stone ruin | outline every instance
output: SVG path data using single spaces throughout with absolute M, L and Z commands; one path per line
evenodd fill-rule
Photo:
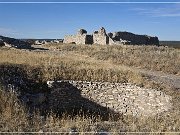
M 63 43 L 67 43 L 82 44 L 93 44 L 93 36 L 92 35 L 88 35 L 86 30 L 82 29 L 80 29 L 76 35 L 69 35 L 65 36 L 64 41 L 63 39 Z
M 108 45 L 116 45 L 114 44 L 121 45 L 159 45 L 159 42 L 158 37 L 153 37 L 146 35 L 139 35 L 128 32 L 120 32 L 108 33 L 107 35 L 105 28 L 101 27 L 99 31 L 95 31 L 92 35 L 88 35 L 86 30 L 82 29 L 80 29 L 76 35 L 66 35 L 63 41 L 63 43 L 69 44 L 67 43 L 82 44 L 91 44 Z
M 56 108 L 61 110 L 66 109 L 74 110 L 73 106 L 74 108 L 79 106 L 84 108 L 82 109 L 92 110 L 93 113 L 99 109 L 99 111 L 107 111 L 109 110 L 111 114 L 115 113 L 116 114 L 130 115 L 132 116 L 139 117 L 144 116 L 148 117 L 153 116 L 159 114 L 163 112 L 167 112 L 172 106 L 171 101 L 172 100 L 171 96 L 167 95 L 161 91 L 153 89 L 148 89 L 144 88 L 128 83 L 120 84 L 122 83 L 99 82 L 78 81 L 68 80 L 61 80 L 59 81 L 49 81 L 47 82 L 49 89 L 50 87 L 49 104 L 50 108 Z

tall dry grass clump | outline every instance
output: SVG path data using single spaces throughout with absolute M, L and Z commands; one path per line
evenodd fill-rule
M 21 104 L 17 98 L 17 97 L 14 93 L 2 90 L 2 87 L 0 90 L 0 131 L 3 132 L 10 132 L 14 131 L 18 132 L 22 132 L 28 129 L 29 125 L 28 120 L 28 116 L 25 107 L 21 105 Z

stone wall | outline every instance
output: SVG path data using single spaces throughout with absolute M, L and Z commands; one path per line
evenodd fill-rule
M 76 39 L 75 43 L 78 44 L 92 44 L 92 36 L 91 35 L 81 34 L 83 35 L 78 34 L 77 33 L 76 37 L 75 41 Z
M 72 109 L 73 106 L 80 107 L 80 106 L 94 111 L 98 109 L 97 105 L 95 105 L 95 103 L 102 107 L 107 108 L 115 112 L 116 113 L 118 113 L 126 115 L 132 115 L 137 117 L 144 116 L 151 116 L 167 111 L 171 108 L 171 97 L 160 91 L 158 91 L 154 89 L 147 89 L 136 86 L 128 83 L 124 84 L 119 83 L 101 82 L 74 81 L 61 81 L 53 82 L 55 81 L 50 81 L 49 80 L 48 85 L 51 89 L 51 94 L 47 97 L 51 97 L 49 99 L 50 105 L 52 108 L 63 109 L 68 108 Z M 72 84 L 63 88 L 62 84 L 66 82 L 66 83 Z
M 65 36 L 65 37 L 63 41 L 63 43 L 67 43 L 66 44 L 70 43 L 81 44 L 92 44 L 93 42 L 92 35 L 87 35 L 87 31 L 83 29 L 80 29 L 76 35 L 69 35 Z
M 106 30 L 102 27 L 99 31 L 95 31 L 93 34 L 93 43 L 96 44 L 104 45 L 109 44 L 109 38 L 106 33 Z
M 76 43 L 76 35 L 66 35 L 64 38 L 63 43 L 67 44 L 70 43 Z
M 85 44 L 91 44 L 108 45 L 121 45 L 125 44 L 140 45 L 159 45 L 159 42 L 158 37 L 153 37 L 145 35 L 139 35 L 128 32 L 120 32 L 110 33 L 106 34 L 106 30 L 102 27 L 99 31 L 96 31 L 92 34 L 94 35 L 87 35 L 87 31 L 83 29 L 80 29 L 76 35 L 69 36 L 65 36 L 64 41 L 64 43 L 68 43 Z

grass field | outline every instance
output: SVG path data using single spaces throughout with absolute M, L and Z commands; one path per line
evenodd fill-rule
M 58 80 L 62 79 L 69 80 L 107 81 L 110 82 L 128 82 L 136 84 L 142 87 L 158 89 L 173 97 L 173 108 L 168 112 L 157 116 L 146 118 L 143 117 L 139 118 L 135 118 L 131 116 L 123 116 L 116 121 L 112 120 L 105 122 L 97 117 L 93 119 L 77 116 L 72 119 L 65 114 L 60 118 L 55 116 L 55 114 L 49 114 L 47 118 L 42 118 L 37 111 L 31 119 L 27 112 L 27 108 L 22 105 L 14 94 L 10 92 L 4 92 L 2 83 L 0 94 L 0 131 L 42 131 L 69 131 L 71 129 L 75 128 L 82 132 L 93 131 L 97 132 L 102 130 L 116 133 L 115 132 L 123 131 L 136 132 L 176 132 L 180 131 L 180 122 L 179 118 L 180 114 L 180 106 L 179 102 L 180 92 L 176 89 L 166 84 L 160 84 L 152 80 L 149 80 L 147 76 L 136 71 L 134 68 L 151 70 L 152 71 L 160 71 L 167 74 L 180 75 L 180 50 L 172 48 L 151 46 L 115 46 L 83 45 L 75 45 L 52 44 L 42 46 L 49 49 L 48 51 L 38 50 L 21 50 L 5 48 L 0 48 L 0 69 L 1 82 L 5 78 L 15 75 L 16 72 L 24 74 L 26 78 L 35 80 L 37 82 L 45 82 L 49 80 Z

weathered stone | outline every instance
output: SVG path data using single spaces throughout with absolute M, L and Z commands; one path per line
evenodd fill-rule
M 83 29 L 80 29 L 76 35 L 71 35 L 65 36 L 63 43 L 67 43 L 84 44 L 92 44 L 109 45 L 122 45 L 127 44 L 144 45 L 159 45 L 159 41 L 157 37 L 153 37 L 145 35 L 139 35 L 128 32 L 118 32 L 110 33 L 106 34 L 106 32 L 105 28 L 101 27 L 99 31 L 94 31 L 93 35 L 87 35 L 87 31 Z
M 142 115 L 146 116 L 150 116 L 155 115 L 158 113 L 163 113 L 161 112 L 166 111 L 171 108 L 171 105 L 170 100 L 171 100 L 170 96 L 166 95 L 162 92 L 164 96 L 153 96 L 158 94 L 158 91 L 157 91 L 153 89 L 147 89 L 138 87 L 128 83 L 128 84 L 115 83 L 105 82 L 96 82 L 76 81 L 68 81 L 74 86 L 73 84 L 76 84 L 76 88 L 77 86 L 81 92 L 82 91 L 81 93 L 77 93 L 80 94 L 87 99 L 88 99 L 100 105 L 111 109 L 118 113 L 122 113 L 126 115 L 130 114 L 138 117 Z M 64 98 L 68 98 L 68 94 L 69 94 L 68 89 L 63 92 L 68 92 L 63 95 L 62 91 L 63 91 L 60 87 L 59 90 L 53 88 L 53 84 L 52 82 L 48 82 L 48 83 L 52 90 L 50 91 L 55 91 L 57 92 L 53 92 L 53 94 L 49 96 L 53 99 L 53 103 L 51 100 L 51 105 L 54 106 L 56 105 L 56 101 L 55 99 L 61 100 L 61 101 L 63 105 L 63 100 Z M 69 104 L 67 102 L 66 105 L 71 106 L 76 103 L 72 102 L 79 99 L 74 95 L 77 95 L 72 93 L 71 95 L 73 100 L 68 100 Z M 91 104 L 85 104 L 85 106 L 89 106 Z M 94 86 L 98 86 L 97 87 L 94 91 Z M 85 88 L 89 90 L 90 91 L 85 90 L 83 89 Z M 56 93 L 61 92 L 60 95 Z M 147 92 L 151 93 L 149 96 Z M 82 86 L 83 87 L 78 87 L 78 86 Z M 93 108 L 93 105 L 90 106 Z M 57 83 L 56 88 L 58 85 Z
M 92 35 L 87 35 L 87 31 L 83 29 L 80 29 L 76 35 L 69 35 L 65 36 L 64 41 L 63 39 L 63 43 L 67 44 L 71 43 L 80 44 L 92 44 L 93 43 L 93 39 Z
M 106 33 L 106 30 L 102 27 L 98 32 L 94 32 L 93 35 L 93 43 L 96 44 L 104 45 L 109 44 L 109 38 Z

